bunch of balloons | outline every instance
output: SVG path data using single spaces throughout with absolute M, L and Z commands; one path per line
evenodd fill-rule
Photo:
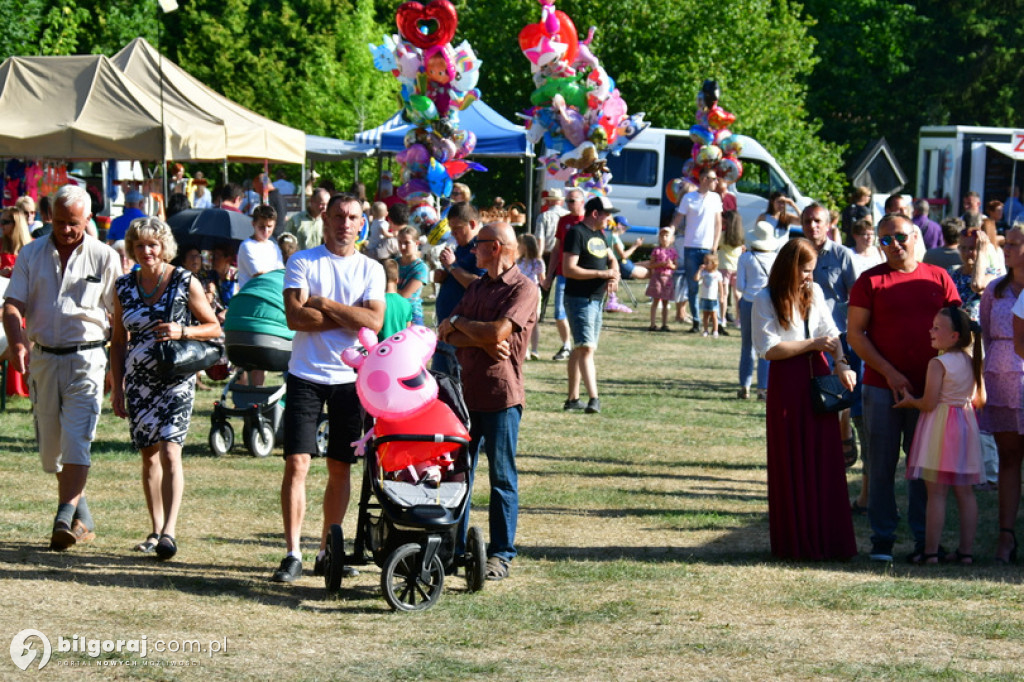
M 397 35 L 385 36 L 382 45 L 369 44 L 376 70 L 391 73 L 401 83 L 401 97 L 404 119 L 415 126 L 404 138 L 405 149 L 395 157 L 402 168 L 401 181 L 394 193 L 411 208 L 410 223 L 428 232 L 440 221 L 438 199 L 450 195 L 453 181 L 471 170 L 487 170 L 483 166 L 464 159 L 476 148 L 476 137 L 473 132 L 459 129 L 458 113 L 480 97 L 477 85 L 480 63 L 469 43 L 465 40 L 456 47 L 451 46 L 458 24 L 457 10 L 448 0 L 433 0 L 424 5 L 415 1 L 404 2 L 396 11 Z
M 610 179 L 605 160 L 609 153 L 616 154 L 632 139 L 649 126 L 642 112 L 629 116 L 626 104 L 611 78 L 590 49 L 596 28 L 591 26 L 585 41 L 580 41 L 572 18 L 555 8 L 554 0 L 538 0 L 542 8 L 541 22 L 526 25 L 518 35 L 520 49 L 529 60 L 536 89 L 531 96 L 532 107 L 524 113 L 528 137 L 532 143 L 544 141 L 548 154 L 540 160 L 549 178 L 564 182 L 566 186 L 581 187 L 595 194 L 607 194 Z
M 689 131 L 693 145 L 690 160 L 684 163 L 682 170 L 684 176 L 698 182 L 701 170 L 707 168 L 715 168 L 719 178 L 730 184 L 734 184 L 742 175 L 743 167 L 738 157 L 743 148 L 740 137 L 732 133 L 729 128 L 736 120 L 736 116 L 718 105 L 720 91 L 717 82 L 713 80 L 705 80 L 696 98 L 696 124 L 691 127 Z

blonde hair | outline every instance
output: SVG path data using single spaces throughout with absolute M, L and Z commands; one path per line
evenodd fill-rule
M 161 244 L 161 259 L 167 262 L 172 261 L 177 254 L 177 245 L 170 228 L 165 222 L 156 217 L 147 216 L 135 219 L 131 222 L 124 239 L 126 253 L 134 259 L 134 249 L 137 241 L 141 239 L 154 239 Z
M 376 201 L 371 205 L 371 217 L 377 220 L 384 219 L 388 213 L 388 207 L 384 202 Z
M 8 233 L 5 229 L 2 234 L 2 241 L 0 241 L 0 252 L 17 255 L 24 246 L 33 240 L 28 228 L 28 224 L 23 212 L 13 207 L 8 207 L 0 211 L 0 216 L 8 215 L 14 222 L 13 229 Z

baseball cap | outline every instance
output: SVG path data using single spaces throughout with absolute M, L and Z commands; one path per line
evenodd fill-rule
M 141 201 L 145 198 L 142 193 L 136 190 L 130 190 L 125 196 L 125 202 L 130 203 L 136 203 Z
M 588 214 L 594 211 L 600 211 L 611 214 L 619 213 L 619 209 L 615 208 L 606 196 L 595 196 L 587 201 L 584 207 L 584 214 Z

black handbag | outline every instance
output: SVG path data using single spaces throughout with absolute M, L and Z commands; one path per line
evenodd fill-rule
M 222 359 L 224 352 L 223 346 L 215 342 L 188 338 L 162 341 L 155 346 L 156 371 L 163 380 L 171 381 L 177 377 L 191 375 L 211 367 Z M 185 304 L 180 301 L 165 301 L 165 322 L 177 321 L 183 328 L 187 326 L 191 316 Z M 172 279 L 165 292 L 165 297 L 176 288 L 176 282 Z M 181 276 L 177 269 L 174 275 Z
M 810 355 L 808 355 L 809 368 L 811 372 L 810 387 L 812 409 L 817 413 L 836 413 L 851 407 L 854 401 L 852 392 L 844 387 L 839 377 L 833 374 L 829 374 L 818 376 L 813 376 L 813 362 Z M 805 318 L 804 322 L 806 338 L 810 339 L 809 322 Z

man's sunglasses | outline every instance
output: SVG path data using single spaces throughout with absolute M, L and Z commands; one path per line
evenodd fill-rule
M 882 246 L 891 246 L 895 241 L 902 245 L 906 243 L 910 236 L 910 233 L 895 233 L 893 234 L 880 237 L 879 242 Z

